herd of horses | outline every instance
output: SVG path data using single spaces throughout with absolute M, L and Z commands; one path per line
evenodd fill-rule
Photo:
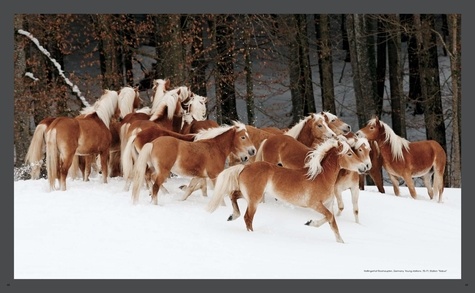
M 136 204 L 143 193 L 148 193 L 153 204 L 158 204 L 158 193 L 168 193 L 165 187 L 167 180 L 174 180 L 172 174 L 190 178 L 190 183 L 182 188 L 184 201 L 198 188 L 206 198 L 209 183 L 215 189 L 205 209 L 210 212 L 225 204 L 224 197 L 228 195 L 233 209 L 228 221 L 237 219 L 240 215 L 237 200 L 243 198 L 247 203 L 244 219 L 247 230 L 253 231 L 253 218 L 259 204 L 263 203 L 265 194 L 293 205 L 313 209 L 324 217 L 310 220 L 305 225 L 318 227 L 328 222 L 338 242 L 343 243 L 332 209 L 335 198 L 338 206 L 337 216 L 343 211 L 342 192 L 350 188 L 355 222 L 359 223 L 358 199 L 360 190 L 364 189 L 365 176 L 369 175 L 381 193 L 385 193 L 382 176 L 382 167 L 386 171 L 392 183 L 395 195 L 400 196 L 399 177 L 405 181 L 412 197 L 417 198 L 413 178 L 422 177 L 430 199 L 437 198 L 441 203 L 444 186 L 443 180 L 447 154 L 438 142 L 429 140 L 411 142 L 399 136 L 385 123 L 375 117 L 364 127 L 353 133 L 349 124 L 330 112 L 312 113 L 287 130 L 273 127 L 260 128 L 235 121 L 230 125 L 221 125 L 207 118 L 206 98 L 193 93 L 187 86 L 171 88 L 169 79 L 158 79 L 153 82 L 151 106 L 139 108 L 142 102 L 137 88 L 123 87 L 119 91 L 104 90 L 102 95 L 92 106 L 83 108 L 77 117 L 46 117 L 36 127 L 25 161 L 31 168 L 31 179 L 38 179 L 44 160 L 50 189 L 66 190 L 66 177 L 77 178 L 81 173 L 83 181 L 88 181 L 92 166 L 98 164 L 103 183 L 107 183 L 109 177 L 122 176 L 125 182 L 124 190 L 131 190 L 132 203 Z

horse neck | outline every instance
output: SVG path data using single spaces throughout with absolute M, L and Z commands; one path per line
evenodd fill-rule
M 302 128 L 302 129 L 296 139 L 308 147 L 312 147 L 316 141 L 318 139 L 313 136 L 311 127 L 311 119 L 309 119 Z M 319 144 L 322 141 L 318 141 Z
M 214 145 L 218 146 L 216 149 L 220 152 L 226 157 L 231 153 L 233 146 L 233 142 L 235 131 L 235 129 L 231 129 L 213 138 L 208 139 L 212 140 Z
M 340 165 L 338 161 L 339 159 L 338 149 L 336 148 L 331 148 L 322 160 L 321 163 L 323 170 L 318 176 L 322 176 L 320 178 L 326 182 L 333 185 L 335 184 L 339 174 L 341 170 L 344 170 Z

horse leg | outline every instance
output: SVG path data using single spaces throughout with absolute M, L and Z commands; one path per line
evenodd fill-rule
M 396 196 L 399 196 L 400 194 L 399 186 L 399 182 L 397 178 L 393 175 L 388 173 L 390 179 L 392 183 L 394 192 Z
M 158 205 L 158 192 L 160 188 L 166 179 L 170 175 L 169 172 L 165 172 L 162 170 L 161 170 L 157 172 L 155 179 L 155 181 L 152 187 L 152 196 L 151 194 L 152 199 L 151 200 L 154 205 Z
M 252 223 L 258 205 L 262 198 L 260 198 L 257 200 L 250 199 L 244 216 L 244 220 L 246 224 L 247 231 L 253 231 Z M 237 201 L 236 204 L 237 206 Z
M 228 217 L 228 221 L 231 221 L 236 219 L 239 218 L 240 214 L 240 210 L 238 204 L 237 205 L 237 200 L 242 197 L 242 195 L 240 191 L 234 191 L 231 195 L 230 197 L 233 209 L 233 214 Z
M 432 187 L 431 183 L 431 179 L 432 173 L 430 172 L 422 176 L 425 187 L 426 186 L 428 193 L 429 196 L 431 200 L 433 199 L 434 195 L 434 189 Z
M 109 149 L 105 149 L 107 150 L 100 152 L 101 167 L 102 173 L 103 183 L 107 183 L 108 181 L 108 173 L 109 155 Z M 94 155 L 93 158 L 95 157 Z
M 190 182 L 188 186 L 185 188 L 185 192 L 181 200 L 183 201 L 187 199 L 191 194 L 193 192 L 196 190 L 197 190 L 197 186 L 202 183 L 202 178 L 197 177 L 193 177 Z
M 60 155 L 60 165 L 59 170 L 60 178 L 59 176 L 60 188 L 63 191 L 67 190 L 66 189 L 66 180 L 69 170 L 70 166 L 71 167 L 74 155 L 74 151 L 64 156 Z
M 318 227 L 327 222 L 329 222 L 331 228 L 334 233 L 337 242 L 341 243 L 345 243 L 344 242 L 339 233 L 339 230 L 334 216 L 325 206 L 322 202 L 317 202 L 315 206 L 310 208 L 312 208 L 326 217 L 318 221 L 310 220 L 304 225 L 315 226 L 313 227 Z
M 353 209 L 353 213 L 355 218 L 355 222 L 358 223 L 359 223 L 359 209 L 358 205 L 359 193 L 359 186 L 358 186 L 355 181 L 355 185 L 351 187 L 350 188 L 352 200 Z
M 415 199 L 417 198 L 417 194 L 415 188 L 414 182 L 411 176 L 407 174 L 406 173 L 403 177 L 408 187 L 410 194 L 413 199 Z
M 335 199 L 336 197 L 338 207 L 337 216 L 340 216 L 344 208 L 344 204 L 342 198 L 342 189 L 337 186 L 339 185 L 335 186 Z

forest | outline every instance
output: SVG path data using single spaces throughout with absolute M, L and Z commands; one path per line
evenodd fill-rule
M 24 158 L 36 126 L 44 117 L 77 116 L 85 101 L 65 80 L 64 76 L 80 89 L 87 102 L 93 103 L 104 89 L 119 89 L 124 86 L 136 86 L 146 98 L 155 78 L 169 78 L 174 86 L 189 85 L 192 91 L 213 101 L 206 106 L 219 124 L 227 124 L 235 120 L 258 127 L 265 126 L 290 127 L 308 114 L 323 110 L 339 115 L 338 110 L 346 106 L 335 89 L 341 73 L 334 68 L 336 60 L 342 60 L 345 67 L 351 67 L 352 78 L 349 86 L 357 104 L 349 110 L 360 128 L 374 116 L 390 115 L 390 123 L 396 134 L 407 138 L 408 122 L 415 117 L 422 117 L 425 139 L 438 141 L 447 153 L 447 163 L 444 182 L 446 187 L 461 187 L 461 14 L 151 14 L 15 14 L 14 19 L 14 146 L 16 168 L 24 167 Z M 272 101 L 279 95 L 289 95 L 289 101 L 285 107 Z M 262 125 L 258 117 L 264 115 L 274 125 Z M 45 50 L 41 50 L 23 31 L 29 32 Z M 73 70 L 67 66 L 74 56 L 79 61 Z M 284 112 L 285 119 L 275 114 L 275 106 Z M 449 69 L 442 67 L 442 57 L 449 60 Z M 143 97 L 144 106 L 150 101 Z M 245 119 L 238 114 L 244 110 Z M 382 106 L 388 102 L 390 110 Z M 140 69 L 139 77 L 136 68 Z

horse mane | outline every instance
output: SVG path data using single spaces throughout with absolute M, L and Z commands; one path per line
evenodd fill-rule
M 179 98 L 180 92 L 181 91 L 175 90 L 177 89 L 166 92 L 165 94 L 159 102 L 156 107 L 152 107 L 151 111 L 153 115 L 150 119 L 152 121 L 163 115 L 167 108 L 167 117 L 169 120 L 173 119 L 174 113 L 176 109 Z
M 326 155 L 331 149 L 336 147 L 341 146 L 340 154 L 344 153 L 351 149 L 350 145 L 344 140 L 330 138 L 325 141 L 307 154 L 305 162 L 305 167 L 308 168 L 307 174 L 306 174 L 309 180 L 312 180 L 319 174 L 323 171 L 323 167 L 321 164 L 321 162 Z
M 187 108 L 185 112 L 190 114 L 195 120 L 202 120 L 206 118 L 206 107 L 207 97 L 202 96 L 192 93 L 191 92 L 191 97 L 184 104 Z
M 322 111 L 321 113 L 322 115 L 327 117 L 328 119 L 328 121 L 332 121 L 337 119 L 339 118 L 335 115 L 328 111 Z
M 355 141 L 354 146 L 351 146 L 356 149 L 362 146 L 363 145 L 364 145 L 368 148 L 370 148 L 370 144 L 367 138 L 362 137 L 360 138 L 355 138 Z
M 242 123 L 237 121 L 233 121 L 233 125 L 224 125 L 217 127 L 207 129 L 203 129 L 198 132 L 195 137 L 194 141 L 198 141 L 201 140 L 214 138 L 234 128 L 236 129 L 236 131 L 246 130 L 246 126 Z
M 156 97 L 157 91 L 159 87 L 163 87 L 163 91 L 165 95 L 166 91 L 167 83 L 169 83 L 169 80 L 159 79 L 155 79 L 154 81 L 153 79 L 153 84 L 152 88 L 153 94 L 151 97 L 152 106 L 151 113 L 155 112 L 159 105 L 161 101 Z
M 284 133 L 286 135 L 288 135 L 296 139 L 298 139 L 297 138 L 302 130 L 306 122 L 310 119 L 318 120 L 319 118 L 323 118 L 324 120 L 324 116 L 321 114 L 317 114 L 313 113 L 302 119 L 296 124 Z
M 286 135 L 288 135 L 294 138 L 297 138 L 299 135 L 305 124 L 312 116 L 310 115 L 302 119 L 296 124 L 292 127 L 283 133 Z
M 91 106 L 83 108 L 80 112 L 80 114 L 87 115 L 91 114 L 96 113 L 106 126 L 108 129 L 109 127 L 110 121 L 118 105 L 118 95 L 116 91 L 105 89 L 103 95 Z
M 384 142 L 389 142 L 393 159 L 398 160 L 400 160 L 404 161 L 403 150 L 403 146 L 408 152 L 409 148 L 409 141 L 404 138 L 397 135 L 389 125 L 380 120 L 378 120 L 380 124 L 383 128 L 385 132 L 385 138 Z M 375 125 L 376 123 L 376 118 L 372 118 L 368 123 L 370 125 Z
M 135 99 L 137 96 L 137 92 L 131 87 L 124 87 L 119 90 L 118 95 L 118 105 L 120 112 L 120 118 L 124 118 L 125 116 L 126 115 L 133 112 L 133 103 Z

